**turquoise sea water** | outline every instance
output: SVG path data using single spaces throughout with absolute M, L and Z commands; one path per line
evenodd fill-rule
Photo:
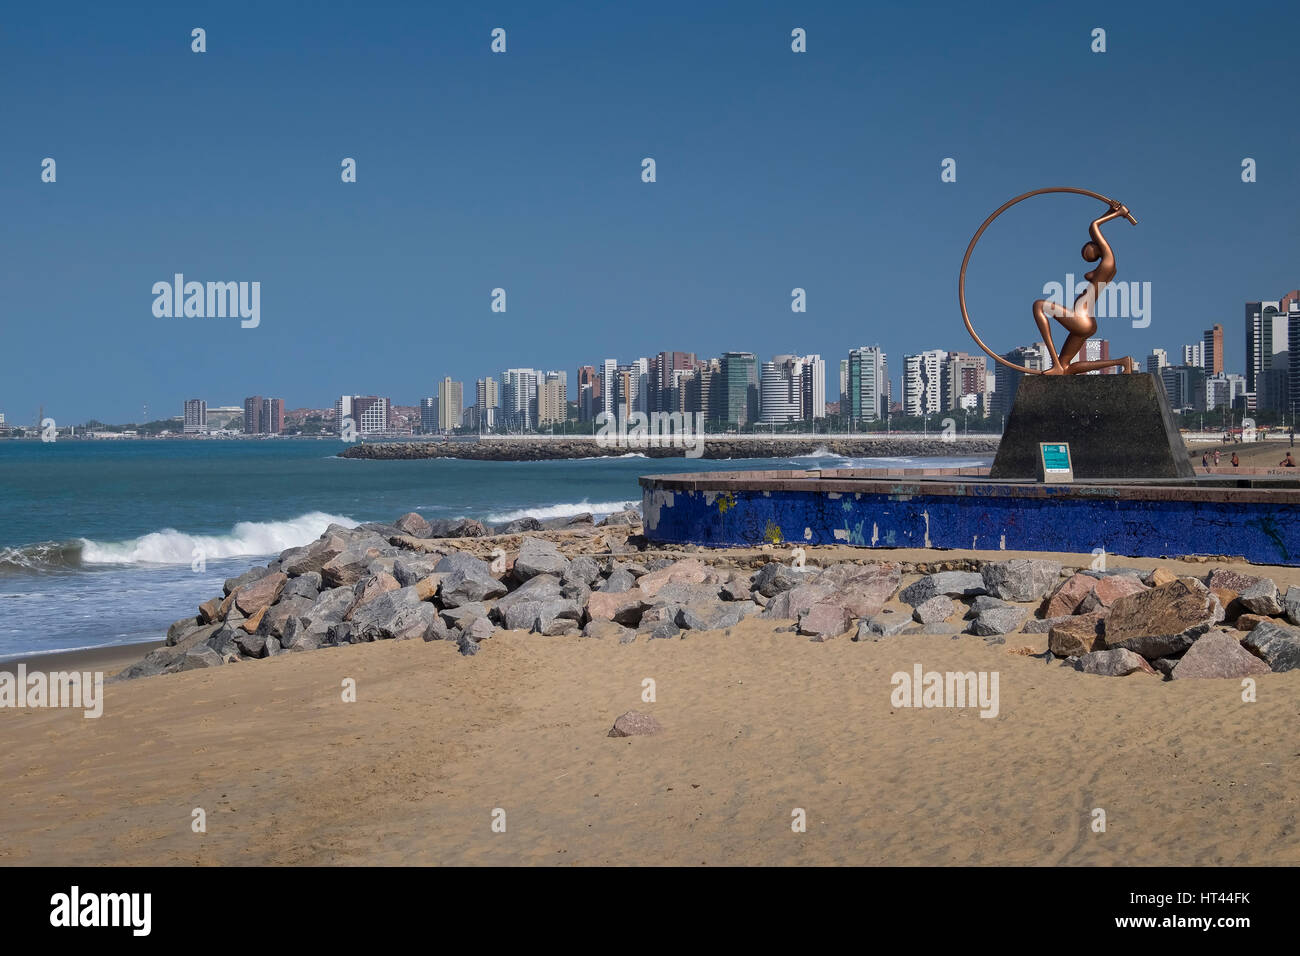
M 729 461 L 627 457 L 548 462 L 485 462 L 438 459 L 415 461 L 365 461 L 334 457 L 345 446 L 336 441 L 0 441 L 0 659 L 42 652 L 159 639 L 171 621 L 193 613 L 197 603 L 221 592 L 222 581 L 284 549 L 314 540 L 330 522 L 390 521 L 409 510 L 431 517 L 473 517 L 495 524 L 528 514 L 543 518 L 590 512 L 600 516 L 641 500 L 637 477 L 645 474 L 744 468 L 812 468 L 884 463 L 877 459 L 846 460 L 837 456 Z M 205 558 L 205 566 L 194 570 L 196 548 Z

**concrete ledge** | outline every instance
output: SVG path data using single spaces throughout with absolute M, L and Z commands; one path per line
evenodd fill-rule
M 817 472 L 730 472 L 642 477 L 645 534 L 652 541 L 717 546 L 753 546 L 763 544 L 845 544 L 863 547 L 920 547 L 1093 553 L 1096 548 L 1128 556 L 1175 557 L 1199 554 L 1238 555 L 1257 564 L 1300 565 L 1300 488 L 1295 481 L 1244 481 L 1227 484 L 1218 479 L 1179 483 L 1075 483 L 1071 485 L 1045 485 L 957 475 L 867 477 L 861 469 Z

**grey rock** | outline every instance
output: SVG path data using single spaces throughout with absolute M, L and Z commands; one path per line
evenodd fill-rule
M 1132 651 L 1122 648 L 1094 651 L 1073 659 L 1075 669 L 1088 674 L 1117 677 L 1124 676 L 1137 672 L 1154 673 L 1154 669 L 1139 655 Z
M 445 609 L 441 613 L 441 617 L 448 626 L 454 627 L 479 617 L 489 618 L 489 609 L 479 601 L 462 605 Z
M 410 512 L 399 517 L 394 523 L 394 528 L 402 534 L 420 538 L 427 538 L 431 530 L 429 523 L 418 513 Z
M 492 576 L 490 565 L 472 556 L 460 552 L 442 557 L 435 566 L 435 572 L 443 575 L 437 597 L 446 606 L 459 606 L 464 604 L 480 602 L 507 594 L 507 586 Z
M 392 575 L 401 587 L 413 586 L 430 575 L 436 573 L 434 569 L 438 563 L 438 559 L 431 556 L 405 556 L 396 559 L 393 563 Z
M 1038 559 L 1012 559 L 1014 560 L 987 563 L 980 569 L 984 585 L 989 594 L 1009 601 L 1028 602 L 1041 600 L 1056 587 L 1062 568 L 1060 563 Z
M 265 566 L 253 568 L 239 576 L 226 579 L 223 588 L 226 597 L 233 591 L 240 587 L 258 580 L 273 572 Z
M 910 614 L 890 610 L 886 610 L 869 619 L 860 621 L 854 641 L 874 641 L 884 637 L 897 635 L 902 633 L 913 624 Z
M 542 574 L 559 576 L 569 567 L 569 561 L 559 551 L 553 542 L 540 538 L 525 538 L 522 543 L 520 552 L 514 563 L 514 577 L 522 582 Z
M 900 592 L 899 599 L 908 604 L 918 606 L 933 597 L 941 595 L 953 598 L 978 596 L 986 593 L 986 585 L 982 575 L 972 572 L 950 571 L 926 575 Z
M 1281 615 L 1283 611 L 1283 604 L 1278 589 L 1273 581 L 1267 578 L 1262 578 L 1238 594 L 1238 602 L 1247 612 L 1259 615 L 1272 616 Z
M 1300 625 L 1300 587 L 1294 586 L 1289 587 L 1285 594 L 1283 601 L 1283 612 L 1288 622 L 1293 625 Z
M 501 534 L 516 534 L 541 530 L 543 524 L 536 518 L 529 515 L 513 520 L 497 528 L 497 532 Z
M 179 661 L 179 667 L 181 671 L 218 666 L 224 664 L 223 657 L 205 645 L 200 645 L 191 648 L 182 655 Z
M 267 635 L 257 633 L 249 634 L 240 629 L 236 631 L 236 636 L 234 641 L 241 653 L 248 657 L 259 658 L 266 656 Z
M 595 559 L 587 555 L 579 555 L 571 560 L 563 575 L 564 583 L 574 582 L 583 584 L 589 587 L 593 585 L 600 576 L 600 569 Z
M 581 633 L 583 637 L 598 639 L 613 639 L 622 642 L 622 638 L 629 634 L 635 637 L 635 631 L 629 628 L 612 621 L 598 619 L 589 621 L 583 628 Z
M 461 628 L 461 633 L 473 641 L 478 642 L 491 637 L 495 633 L 496 629 L 486 617 L 479 617 L 471 620 Z
M 937 594 L 915 606 L 912 615 L 917 622 L 924 625 L 945 622 L 956 613 L 956 606 L 952 599 L 943 594 Z
M 769 562 L 760 569 L 754 577 L 753 589 L 770 598 L 783 591 L 787 591 L 808 580 L 809 572 L 797 570 L 778 562 Z
M 1267 621 L 1258 625 L 1246 635 L 1242 642 L 1243 646 L 1265 662 L 1273 672 L 1281 672 L 1300 668 L 1300 628 L 1281 624 L 1273 621 Z
M 714 602 L 699 602 L 683 606 L 677 616 L 676 623 L 681 628 L 693 630 L 715 630 L 734 626 L 747 615 L 744 604 L 733 602 L 712 601 Z
M 1012 606 L 988 608 L 980 613 L 971 623 L 969 632 L 981 636 L 990 636 L 1011 633 L 1025 622 L 1029 612 L 1021 608 Z
M 312 571 L 292 577 L 286 584 L 280 595 L 280 601 L 295 598 L 303 598 L 314 602 L 319 595 L 322 579 L 320 573 Z
M 613 593 L 622 593 L 630 590 L 636 586 L 636 579 L 627 569 L 619 569 L 614 571 L 598 585 L 597 590 Z
M 682 629 L 678 625 L 671 621 L 659 621 L 652 626 L 648 632 L 649 638 L 654 639 L 667 639 L 679 637 L 682 633 Z

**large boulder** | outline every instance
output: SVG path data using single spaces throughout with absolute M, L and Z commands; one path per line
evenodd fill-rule
M 281 592 L 280 599 L 282 601 L 292 598 L 303 598 L 314 602 L 319 595 L 322 582 L 322 578 L 319 572 L 307 572 L 296 576 L 292 576 Z
M 796 569 L 780 562 L 773 561 L 766 564 L 754 575 L 752 589 L 770 598 L 781 592 L 789 590 L 806 581 L 809 573 L 802 569 Z
M 852 620 L 847 610 L 840 604 L 827 602 L 814 605 L 800 616 L 798 624 L 798 633 L 810 636 L 824 638 L 834 637 L 845 633 L 850 629 Z
M 380 551 L 373 547 L 355 547 L 351 546 L 333 557 L 320 568 L 323 584 L 331 588 L 338 587 L 351 587 L 364 577 L 372 560 L 380 555 Z
M 996 636 L 1010 633 L 1024 624 L 1028 614 L 1025 609 L 1013 606 L 989 608 L 980 613 L 970 624 L 970 633 L 981 636 Z
M 409 587 L 383 592 L 364 604 L 353 608 L 349 621 L 353 625 L 352 642 L 422 637 L 425 630 L 430 627 L 437 612 L 431 604 L 421 601 L 415 588 Z
M 1269 666 L 1247 650 L 1232 636 L 1221 631 L 1212 631 L 1197 639 L 1171 670 L 1171 679 L 1206 678 L 1240 678 L 1269 672 Z
M 938 595 L 954 598 L 975 597 L 986 593 L 986 587 L 982 575 L 974 572 L 950 571 L 926 575 L 900 592 L 899 597 L 902 601 L 915 607 Z
M 1269 620 L 1257 626 L 1247 634 L 1241 643 L 1248 649 L 1268 664 L 1272 671 L 1279 672 L 1300 668 L 1300 627 L 1292 627 Z
M 1223 611 L 1218 600 L 1200 585 L 1188 579 L 1180 579 L 1170 584 L 1122 597 L 1115 601 L 1105 622 L 1100 642 L 1103 649 L 1124 648 L 1132 650 L 1149 660 L 1161 657 L 1176 656 L 1187 650 L 1197 638 L 1209 631 L 1222 617 Z
M 398 590 L 401 586 L 393 575 L 386 572 L 381 572 L 358 581 L 354 589 L 355 599 L 344 615 L 344 620 L 350 620 L 360 608 L 369 603 L 383 593 Z
M 815 581 L 803 583 L 792 589 L 778 592 L 767 604 L 763 611 L 763 616 L 769 618 L 794 620 L 817 604 L 837 599 L 839 593 L 835 587 Z
M 1047 595 L 1056 585 L 1060 577 L 1061 567 L 1060 563 L 1038 559 L 1014 559 L 1012 560 L 986 563 L 981 570 L 981 576 L 985 587 L 989 594 L 1009 601 L 1024 602 L 1038 601 Z
M 394 527 L 403 534 L 419 538 L 428 538 L 431 530 L 430 525 L 422 516 L 415 512 L 410 512 L 398 518 L 394 523 Z
M 592 592 L 585 607 L 588 620 L 610 620 L 633 628 L 639 624 L 643 613 L 650 605 L 642 591 L 638 587 L 626 592 Z
M 1146 591 L 1147 587 L 1138 578 L 1125 575 L 1109 575 L 1096 581 L 1093 587 L 1075 609 L 1075 613 L 1086 614 L 1111 608 L 1119 598 Z
M 278 599 L 288 579 L 284 572 L 275 572 L 266 575 L 252 582 L 238 587 L 233 593 L 235 606 L 242 612 L 250 617 L 266 609 Z
M 689 604 L 681 607 L 674 623 L 683 629 L 700 630 L 718 630 L 734 626 L 748 614 L 756 606 L 747 602 L 726 602 L 716 600 Z
M 884 637 L 900 634 L 906 630 L 914 623 L 911 615 L 897 611 L 885 610 L 867 620 L 860 621 L 853 641 L 876 641 Z
M 605 592 L 616 593 L 625 592 L 636 586 L 637 579 L 626 569 L 620 568 L 614 570 L 599 584 L 598 589 Z
M 490 565 L 470 555 L 458 552 L 443 557 L 435 566 L 435 571 L 442 575 L 438 596 L 445 606 L 457 606 L 503 596 L 508 592 L 506 586 L 493 576 Z
M 1100 645 L 1103 618 L 1096 614 L 1064 617 L 1048 629 L 1048 649 L 1057 657 L 1081 656 L 1103 648 Z
M 583 637 L 599 639 L 608 639 L 622 643 L 630 643 L 631 641 L 624 641 L 625 637 L 635 638 L 635 631 L 611 620 L 594 619 L 588 622 L 581 631 Z
M 699 560 L 691 558 L 678 561 L 664 568 L 642 575 L 637 582 L 638 590 L 647 598 L 653 598 L 663 586 L 673 582 L 692 584 L 706 583 L 711 580 L 718 580 L 717 576 L 709 567 Z
M 569 560 L 562 555 L 554 543 L 546 539 L 529 537 L 523 540 L 520 551 L 514 563 L 514 576 L 521 582 L 541 574 L 562 575 L 569 567 Z
M 1079 572 L 1059 584 L 1044 601 L 1040 609 L 1040 616 L 1044 618 L 1053 618 L 1074 614 L 1083 600 L 1091 593 L 1098 581 L 1092 576 Z
M 1238 592 L 1238 601 L 1243 611 L 1259 615 L 1274 616 L 1283 614 L 1283 603 L 1276 584 L 1270 578 L 1262 578 L 1250 586 Z
M 292 597 L 287 599 L 283 598 L 265 611 L 259 624 L 259 629 L 267 635 L 282 638 L 290 620 L 309 614 L 314 605 L 311 600 L 301 597 Z
M 816 584 L 833 588 L 839 593 L 836 602 L 843 606 L 851 617 L 866 618 L 879 613 L 901 585 L 901 574 L 896 565 L 873 563 L 868 565 L 840 564 L 831 566 L 816 578 Z
M 567 583 L 578 583 L 591 587 L 600 577 L 600 568 L 595 559 L 587 555 L 578 555 L 571 560 L 562 577 L 563 581 Z
M 1300 625 L 1300 587 L 1294 586 L 1289 587 L 1285 594 L 1283 601 L 1283 612 L 1287 620 L 1291 625 Z
M 1125 676 L 1137 672 L 1148 674 L 1156 674 L 1155 670 L 1142 656 L 1127 649 L 1118 648 L 1087 653 L 1078 658 L 1074 665 L 1076 669 L 1084 673 L 1105 676 Z
M 346 548 L 347 540 L 342 534 L 328 532 L 318 540 L 300 548 L 291 549 L 282 556 L 281 569 L 292 578 L 310 573 L 320 573 L 322 568 Z
M 918 622 L 922 624 L 940 623 L 946 621 L 956 613 L 957 606 L 951 598 L 942 594 L 937 594 L 913 608 L 912 616 Z

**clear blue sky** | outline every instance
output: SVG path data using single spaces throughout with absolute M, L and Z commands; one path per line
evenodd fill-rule
M 1299 79 L 1287 51 L 1300 33 L 1295 3 L 990 4 L 702 3 L 296 3 L 9 4 L 0 20 L 0 356 L 0 412 L 28 422 L 40 404 L 61 422 L 179 414 L 185 397 L 237 403 L 250 394 L 283 396 L 290 407 L 329 404 L 340 392 L 385 394 L 401 405 L 432 394 L 444 374 L 466 381 L 516 365 L 564 369 L 669 350 L 822 353 L 833 390 L 837 360 L 852 346 L 881 343 L 896 379 L 905 352 L 970 346 L 956 307 L 956 275 L 967 241 L 984 216 L 1011 195 L 1044 185 L 1084 185 L 1128 202 L 1141 223 L 1111 225 L 1121 278 L 1153 283 L 1152 324 L 1144 330 L 1118 320 L 1101 329 L 1118 354 L 1177 349 L 1215 321 L 1225 324 L 1229 370 L 1242 366 L 1242 303 L 1300 286 L 1300 136 L 1295 117 Z M 1054 196 L 1018 207 L 994 226 L 973 262 L 969 300 L 978 329 L 998 352 L 1035 340 L 1029 306 L 1045 283 L 1087 270 L 1078 252 L 1100 203 Z M 242 330 L 234 319 L 154 318 L 151 286 L 179 271 L 192 279 L 261 281 L 261 326 Z M 340 183 L 341 158 L 356 157 L 359 182 Z M 190 53 L 190 28 L 206 28 L 208 53 Z M 808 313 L 790 313 L 790 289 L 807 289 Z M 1108 53 L 1090 53 L 1091 28 L 1106 28 Z M 807 29 L 808 53 L 790 52 L 791 28 Z M 492 28 L 507 29 L 507 54 L 489 52 Z M 507 289 L 508 312 L 490 312 L 490 289 Z M 641 159 L 655 157 L 659 182 L 641 183 Z M 943 158 L 957 159 L 957 183 L 939 181 Z M 57 160 L 57 184 L 39 181 L 45 156 Z M 1242 184 L 1240 162 L 1256 159 L 1259 182 Z

